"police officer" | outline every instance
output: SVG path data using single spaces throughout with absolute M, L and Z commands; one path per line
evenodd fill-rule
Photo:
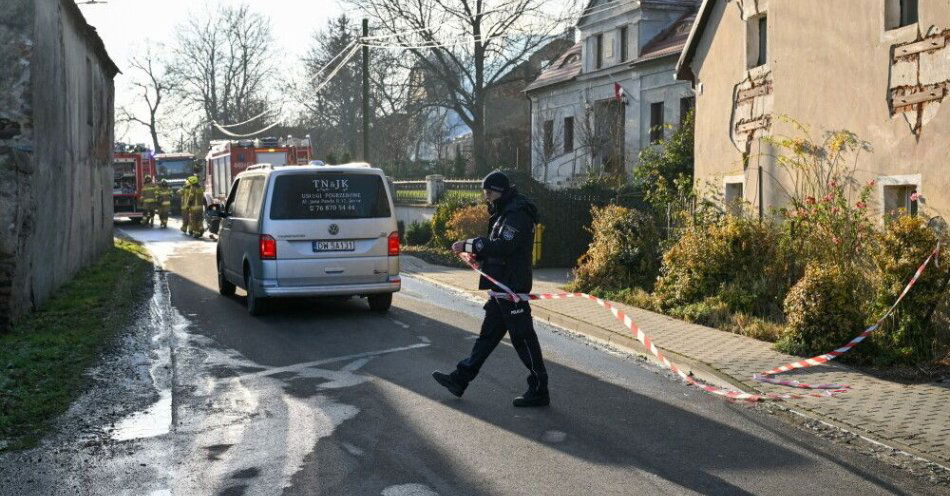
M 188 230 L 190 235 L 196 238 L 202 238 L 204 231 L 204 189 L 200 183 L 199 179 L 196 175 L 192 175 L 187 179 L 187 183 L 190 187 L 187 205 L 187 214 L 185 211 L 186 206 L 183 202 L 183 216 L 188 215 Z
M 534 229 L 539 218 L 537 208 L 511 185 L 508 177 L 500 171 L 494 171 L 483 178 L 482 187 L 490 215 L 488 236 L 454 242 L 452 248 L 455 253 L 465 252 L 473 254 L 482 271 L 504 284 L 515 293 L 529 293 L 532 286 L 532 272 L 531 263 Z M 538 339 L 534 329 L 530 306 L 527 301 L 514 302 L 503 298 L 491 298 L 484 306 L 485 314 L 480 333 L 469 357 L 459 362 L 454 371 L 448 374 L 438 371 L 432 373 L 436 381 L 457 397 L 461 397 L 468 384 L 476 377 L 485 361 L 508 331 L 511 341 L 521 360 L 528 369 L 528 391 L 512 401 L 515 407 L 536 407 L 549 405 L 548 380 Z M 479 282 L 479 289 L 503 290 L 482 276 Z
M 158 205 L 158 213 L 161 228 L 166 228 L 171 206 L 172 192 L 166 180 L 162 179 L 156 192 L 156 198 Z
M 149 227 L 153 226 L 153 223 L 156 211 L 156 196 L 157 190 L 152 178 L 149 174 L 144 177 L 144 184 L 142 189 L 141 196 L 143 203 L 143 207 L 144 211 L 143 220 Z

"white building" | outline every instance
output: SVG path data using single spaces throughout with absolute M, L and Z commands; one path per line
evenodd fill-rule
M 695 17 L 697 2 L 689 0 L 592 0 L 578 22 L 579 42 L 552 64 L 524 90 L 532 105 L 532 175 L 553 187 L 566 187 L 584 181 L 590 173 L 629 176 L 636 163 L 639 151 L 662 136 L 664 124 L 676 124 L 693 106 L 693 94 L 689 84 L 675 80 L 675 67 Z

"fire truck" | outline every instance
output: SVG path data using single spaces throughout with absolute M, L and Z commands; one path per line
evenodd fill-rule
M 287 138 L 262 138 L 254 140 L 215 140 L 210 143 L 210 149 L 206 157 L 205 182 L 205 195 L 206 205 L 218 204 L 223 205 L 229 192 L 234 177 L 251 165 L 265 163 L 276 166 L 283 165 L 307 165 L 311 159 L 311 150 L 309 137 L 299 139 L 288 136 Z
M 113 186 L 113 218 L 128 218 L 135 222 L 141 222 L 144 212 L 144 207 L 141 201 L 141 194 L 145 175 L 155 175 L 154 162 L 152 158 L 152 152 L 143 145 L 130 146 L 122 143 L 116 143 L 113 156 L 114 181 Z
M 173 192 L 171 208 L 171 214 L 178 215 L 181 213 L 181 200 L 179 192 L 185 183 L 188 177 L 194 174 L 195 155 L 187 153 L 161 153 L 154 156 L 155 169 L 157 174 L 157 181 L 165 180 Z

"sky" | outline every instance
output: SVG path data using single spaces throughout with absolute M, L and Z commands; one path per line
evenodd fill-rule
M 115 98 L 116 116 L 124 106 L 143 118 L 147 113 L 147 109 L 139 94 L 130 87 L 129 57 L 141 52 L 148 45 L 173 45 L 176 26 L 186 21 L 190 14 L 201 14 L 208 6 L 245 4 L 255 11 L 270 17 L 274 38 L 275 54 L 283 61 L 294 61 L 305 55 L 312 42 L 313 33 L 325 27 L 329 19 L 347 13 L 357 18 L 360 14 L 339 0 L 103 0 L 108 3 L 83 4 L 86 0 L 75 0 L 89 24 L 95 28 L 102 39 L 110 56 L 123 73 L 115 77 Z M 115 140 L 130 143 L 145 143 L 151 146 L 151 139 L 146 127 L 136 123 L 116 122 Z M 562 7 L 572 0 L 549 0 L 552 6 Z M 163 148 L 170 145 L 168 137 L 163 140 Z M 586 0 L 573 0 L 586 4 Z
M 82 5 L 82 0 L 77 1 L 88 23 L 94 27 L 102 39 L 111 58 L 125 74 L 118 74 L 115 81 L 117 115 L 119 107 L 134 105 L 140 98 L 129 88 L 128 59 L 149 44 L 160 44 L 171 45 L 174 39 L 175 26 L 187 19 L 190 12 L 202 12 L 206 5 L 246 3 L 254 10 L 270 17 L 274 34 L 276 52 L 283 58 L 292 60 L 305 54 L 311 43 L 313 33 L 326 25 L 327 20 L 346 12 L 347 8 L 335 0 L 249 0 L 241 1 L 214 0 L 206 2 L 201 0 L 109 0 L 103 4 Z M 152 144 L 146 127 L 136 124 L 127 125 L 116 123 L 116 141 Z

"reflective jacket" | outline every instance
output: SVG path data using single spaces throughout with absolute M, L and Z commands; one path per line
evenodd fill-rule
M 539 219 L 537 207 L 528 199 L 512 188 L 489 206 L 488 236 L 469 239 L 464 242 L 464 251 L 475 254 L 484 272 L 506 285 L 516 293 L 528 293 L 532 287 L 532 254 L 535 226 Z M 503 291 L 484 277 L 480 277 L 479 288 Z

